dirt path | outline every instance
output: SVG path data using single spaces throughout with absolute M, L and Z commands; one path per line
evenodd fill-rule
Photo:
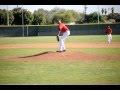
M 17 61 L 84 61 L 88 60 L 86 61 L 91 60 L 120 60 L 120 56 L 118 55 L 104 55 L 92 54 L 76 51 L 70 51 L 59 53 L 60 52 L 50 51 L 45 51 L 47 52 L 38 53 L 33 55 L 25 56 L 14 56 L 13 58 L 13 56 L 5 58 L 8 60 Z M 67 48 L 120 48 L 120 42 L 112 42 L 111 44 L 105 43 L 67 43 L 65 44 Z M 37 43 L 33 44 L 14 44 L 0 45 L 0 49 L 5 49 L 20 48 L 58 48 L 58 43 Z
M 104 55 L 92 54 L 76 51 L 70 51 L 59 53 L 61 52 L 47 51 L 45 52 L 44 52 L 32 55 L 27 56 L 23 56 L 9 57 L 9 60 L 16 61 L 46 61 L 44 62 L 49 61 L 71 61 L 69 62 L 74 61 L 83 61 L 98 60 L 120 60 L 120 56 L 118 55 Z
M 120 48 L 120 42 L 113 42 L 109 44 L 107 43 L 67 43 L 65 44 L 67 48 Z M 0 49 L 4 49 L 19 48 L 58 48 L 58 43 L 37 43 L 33 44 L 10 44 L 0 45 Z

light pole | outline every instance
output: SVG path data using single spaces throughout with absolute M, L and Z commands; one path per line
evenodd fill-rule
M 99 4 L 98 6 L 98 31 L 99 29 Z
M 99 23 L 99 4 L 98 6 L 98 25 Z
M 9 27 L 9 16 L 8 5 L 7 6 L 7 24 Z
M 108 15 L 109 13 L 110 7 L 109 9 L 108 7 Z
M 23 38 L 24 36 L 24 23 L 23 12 L 23 4 L 22 6 L 22 24 L 23 34 Z
M 85 9 L 84 14 L 84 20 L 86 23 L 86 14 L 87 6 L 85 4 L 84 9 Z

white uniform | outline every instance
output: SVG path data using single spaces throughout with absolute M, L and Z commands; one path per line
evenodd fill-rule
M 107 38 L 107 42 L 110 43 L 112 39 L 112 34 L 111 36 L 112 30 L 109 25 L 108 28 L 106 30 Z
M 70 30 L 69 29 L 65 24 L 61 23 L 61 21 L 59 19 L 58 26 L 59 31 L 58 36 L 61 32 L 62 36 L 60 37 L 59 46 L 59 51 L 57 52 L 61 52 L 64 51 L 62 52 L 66 51 L 66 48 L 64 44 L 65 40 L 70 34 Z
M 112 35 L 110 33 L 109 35 L 108 33 L 107 38 L 108 43 L 110 43 L 112 39 Z
M 68 29 L 67 31 L 63 33 L 64 34 L 60 37 L 59 46 L 59 50 L 61 51 L 66 50 L 66 48 L 64 44 L 66 38 L 70 35 L 70 31 Z

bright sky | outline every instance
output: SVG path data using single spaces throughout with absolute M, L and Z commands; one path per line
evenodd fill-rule
M 28 10 L 32 12 L 33 14 L 34 10 L 38 10 L 39 8 L 43 8 L 45 10 L 50 10 L 56 7 L 61 8 L 68 9 L 72 9 L 78 12 L 83 12 L 84 9 L 84 5 L 23 5 L 23 8 Z M 120 13 L 120 5 L 99 5 L 99 10 L 101 14 L 101 10 L 102 8 L 106 8 L 108 10 L 109 9 L 108 13 L 112 12 L 111 11 L 110 9 L 113 7 L 114 7 L 114 12 L 116 13 Z M 98 12 L 98 5 L 86 5 L 87 7 L 86 13 L 88 14 L 96 11 Z M 17 7 L 17 5 L 8 5 L 8 10 L 10 10 Z M 7 5 L 0 5 L 0 9 L 7 9 Z M 18 7 L 22 7 L 22 5 L 18 5 Z

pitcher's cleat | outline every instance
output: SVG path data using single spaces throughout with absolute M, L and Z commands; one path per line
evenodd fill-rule
M 63 51 L 57 51 L 55 52 L 60 52 L 61 53 Z
M 66 52 L 66 50 L 63 50 L 63 52 Z

